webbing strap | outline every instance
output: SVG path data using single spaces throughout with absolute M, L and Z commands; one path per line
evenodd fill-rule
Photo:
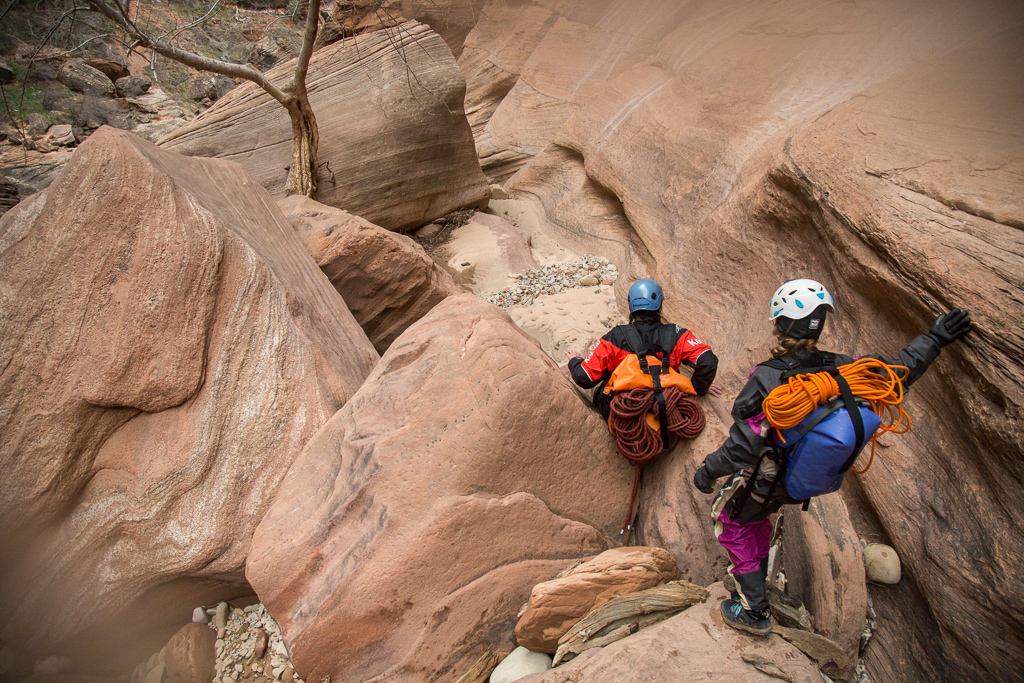
M 847 380 L 837 373 L 834 377 L 840 391 L 844 405 L 847 410 L 854 428 L 855 440 L 855 446 L 849 458 L 839 472 L 844 473 L 850 469 L 856 460 L 864 444 L 865 438 L 865 430 L 862 415 Z
M 669 436 L 667 407 L 662 388 L 660 377 L 663 371 L 667 366 L 663 365 L 657 366 L 650 373 L 653 383 L 654 397 L 658 406 L 660 431 L 663 445 L 662 452 L 669 450 Z

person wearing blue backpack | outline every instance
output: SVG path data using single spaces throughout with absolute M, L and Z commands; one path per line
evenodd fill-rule
M 723 617 L 729 626 L 760 636 L 770 631 L 767 589 L 768 553 L 772 528 L 768 517 L 786 504 L 806 504 L 810 497 L 838 489 L 843 477 L 880 421 L 869 408 L 860 407 L 837 368 L 858 362 L 852 357 L 820 350 L 816 347 L 828 313 L 835 311 L 833 298 L 821 283 L 802 278 L 785 282 L 771 298 L 769 313 L 778 340 L 771 359 L 755 367 L 731 409 L 734 422 L 723 445 L 705 459 L 694 475 L 694 484 L 702 493 L 712 494 L 716 478 L 728 477 L 711 506 L 716 536 L 730 558 L 729 571 L 736 585 L 731 597 L 720 604 Z M 835 398 L 810 414 L 792 430 L 783 430 L 784 446 L 764 415 L 763 403 L 771 392 L 799 373 L 828 372 L 838 384 Z M 917 337 L 901 350 L 898 359 L 879 359 L 885 364 L 899 367 L 903 389 L 921 377 L 945 346 L 967 335 L 972 330 L 969 312 L 955 309 L 938 317 L 929 333 Z M 824 454 L 831 444 L 845 442 L 845 451 Z M 816 456 L 833 461 L 815 471 Z

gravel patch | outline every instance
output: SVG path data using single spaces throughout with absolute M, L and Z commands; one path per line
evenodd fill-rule
M 609 285 L 613 284 L 618 276 L 617 266 L 604 258 L 591 255 L 584 255 L 576 261 L 554 265 L 550 265 L 523 273 L 511 273 L 507 275 L 517 281 L 499 292 L 480 296 L 485 300 L 506 309 L 515 307 L 532 305 L 535 298 L 541 295 L 558 293 L 568 289 L 588 287 L 604 284 Z

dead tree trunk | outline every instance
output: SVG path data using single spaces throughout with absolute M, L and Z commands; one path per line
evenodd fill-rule
M 307 99 L 297 98 L 286 107 L 290 117 L 292 128 L 292 160 L 288 173 L 285 190 L 286 195 L 300 194 L 313 198 L 316 189 L 318 162 L 317 158 L 318 134 L 316 119 Z

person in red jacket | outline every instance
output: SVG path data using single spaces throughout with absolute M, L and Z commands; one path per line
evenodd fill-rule
M 637 351 L 630 342 L 627 328 L 633 327 L 643 344 L 660 345 L 669 355 L 668 361 L 671 368 L 677 371 L 682 364 L 693 368 L 691 382 L 698 395 L 721 395 L 722 388 L 714 382 L 719 361 L 709 346 L 701 341 L 691 332 L 676 325 L 663 323 L 661 316 L 663 296 L 661 287 L 654 280 L 642 279 L 632 285 L 628 293 L 630 316 L 630 325 L 620 325 L 605 334 L 586 358 L 574 350 L 567 351 L 568 365 L 572 378 L 576 384 L 585 389 L 596 387 L 593 401 L 606 421 L 610 413 L 611 396 L 604 394 L 603 390 L 612 373 L 622 361 Z

